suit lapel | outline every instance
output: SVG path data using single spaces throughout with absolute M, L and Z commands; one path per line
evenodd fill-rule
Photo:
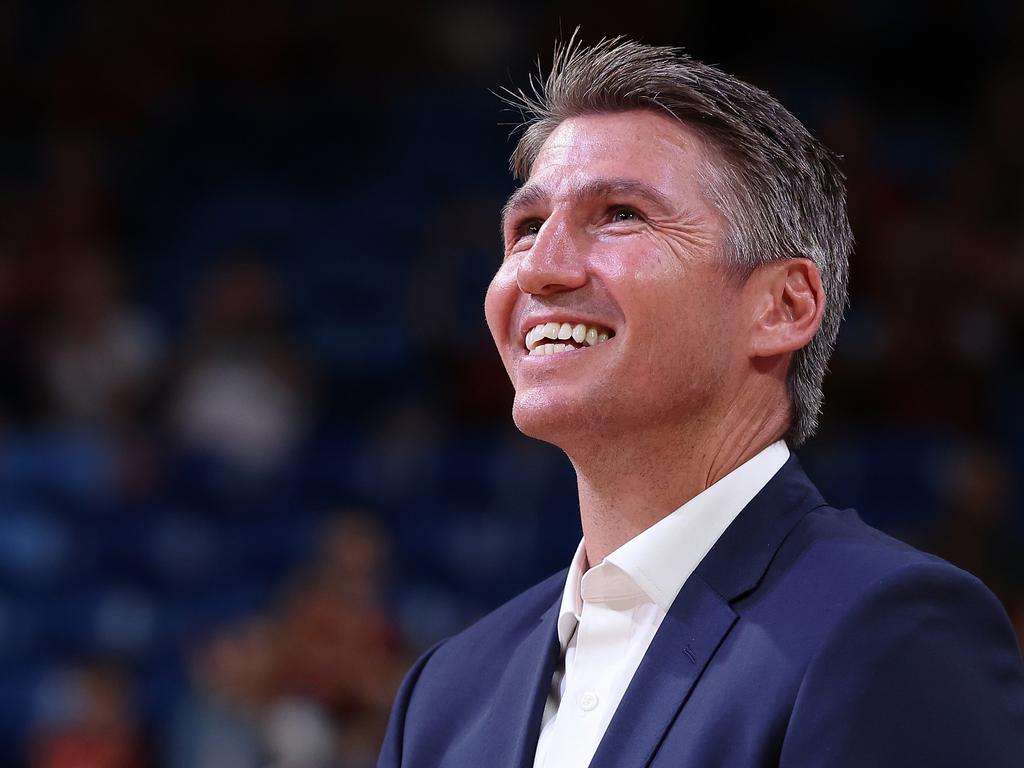
M 640 768 L 648 764 L 662 738 L 688 697 L 691 690 L 737 617 L 728 604 L 699 578 L 691 577 L 666 616 L 614 715 L 591 763 L 591 768 Z
M 795 455 L 791 455 L 787 462 L 735 519 L 701 562 L 695 572 L 720 595 L 732 602 L 758 585 L 778 549 L 795 525 L 812 509 L 827 505 L 820 493 L 803 471 Z
M 513 768 L 531 768 L 539 735 L 544 708 L 559 655 L 556 627 L 561 594 L 539 620 L 537 626 L 512 652 L 504 662 L 506 666 L 493 700 L 493 704 L 476 735 L 473 753 L 479 756 L 477 765 L 506 766 Z
M 590 764 L 590 768 L 642 768 L 650 763 L 667 730 L 679 715 L 703 671 L 738 618 L 730 603 L 757 586 L 784 539 L 806 513 L 825 502 L 802 470 L 794 455 L 735 519 L 681 589 L 636 672 Z

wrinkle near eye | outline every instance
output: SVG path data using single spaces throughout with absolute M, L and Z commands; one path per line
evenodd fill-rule
M 702 232 L 689 230 L 682 228 L 671 228 L 661 227 L 646 231 L 649 236 L 660 241 L 669 241 L 670 248 L 680 257 L 709 256 L 714 250 L 715 239 Z
M 677 256 L 711 255 L 715 251 L 720 235 L 720 228 L 713 222 L 702 216 L 695 215 L 681 219 L 659 219 L 650 221 L 646 233 L 652 238 L 663 241 L 668 240 L 673 251 L 678 251 Z

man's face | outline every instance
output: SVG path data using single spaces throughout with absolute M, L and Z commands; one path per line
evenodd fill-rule
M 559 444 L 581 436 L 615 436 L 646 429 L 691 429 L 695 435 L 724 411 L 742 359 L 741 283 L 724 268 L 719 251 L 724 225 L 701 191 L 698 174 L 705 152 L 695 135 L 671 117 L 648 110 L 578 117 L 564 121 L 545 142 L 523 187 L 511 196 L 503 221 L 505 257 L 486 294 L 486 320 L 515 389 L 513 419 L 524 433 Z M 560 338 L 539 338 L 557 323 Z M 576 335 L 565 340 L 564 324 L 568 324 Z

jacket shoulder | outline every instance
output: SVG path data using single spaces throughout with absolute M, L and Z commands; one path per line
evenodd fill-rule
M 546 612 L 556 606 L 561 597 L 568 569 L 563 569 L 509 600 L 442 643 L 435 654 L 434 664 L 450 659 L 463 666 L 472 663 L 474 659 L 488 660 L 493 663 L 494 655 L 502 649 L 515 647 L 528 635 L 534 631 Z
M 809 514 L 778 554 L 790 561 L 790 575 L 797 580 L 805 617 L 804 666 L 787 728 L 780 764 L 806 766 L 901 765 L 905 764 L 1015 766 L 1024 745 L 1024 668 L 1009 620 L 999 601 L 976 577 L 935 556 L 920 551 L 866 525 L 854 514 L 824 507 Z
M 939 557 L 922 551 L 865 523 L 854 510 L 841 510 L 827 505 L 810 511 L 794 529 L 780 548 L 770 572 L 779 570 L 794 571 L 807 577 L 815 575 L 832 590 L 853 595 L 868 589 L 879 581 L 898 577 L 898 573 L 913 571 L 935 575 L 938 579 L 968 580 L 980 584 L 976 578 Z
M 782 647 L 787 648 L 800 668 L 814 657 L 836 629 L 867 606 L 879 607 L 864 614 L 862 619 L 893 625 L 905 620 L 908 612 L 892 608 L 891 595 L 913 604 L 927 604 L 942 612 L 961 610 L 945 597 L 955 592 L 983 605 L 986 612 L 1010 626 L 1000 602 L 976 577 L 931 554 L 925 553 L 866 524 L 854 511 L 823 506 L 806 513 L 778 548 L 758 587 L 732 605 L 741 616 L 771 632 Z M 867 623 L 858 628 L 864 638 L 873 637 Z

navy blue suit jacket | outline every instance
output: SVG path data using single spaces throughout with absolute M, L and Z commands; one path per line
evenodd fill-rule
M 682 588 L 639 667 L 593 758 L 591 768 L 745 767 L 760 766 L 880 768 L 886 766 L 1024 767 L 1024 667 L 1013 631 L 1000 603 L 977 579 L 935 557 L 926 555 L 865 525 L 853 511 L 840 511 L 827 505 L 793 457 L 737 517 Z M 379 764 L 381 768 L 526 768 L 532 766 L 542 715 L 559 652 L 555 626 L 565 577 L 564 570 L 520 595 L 458 635 L 432 648 L 411 668 L 396 699 Z

